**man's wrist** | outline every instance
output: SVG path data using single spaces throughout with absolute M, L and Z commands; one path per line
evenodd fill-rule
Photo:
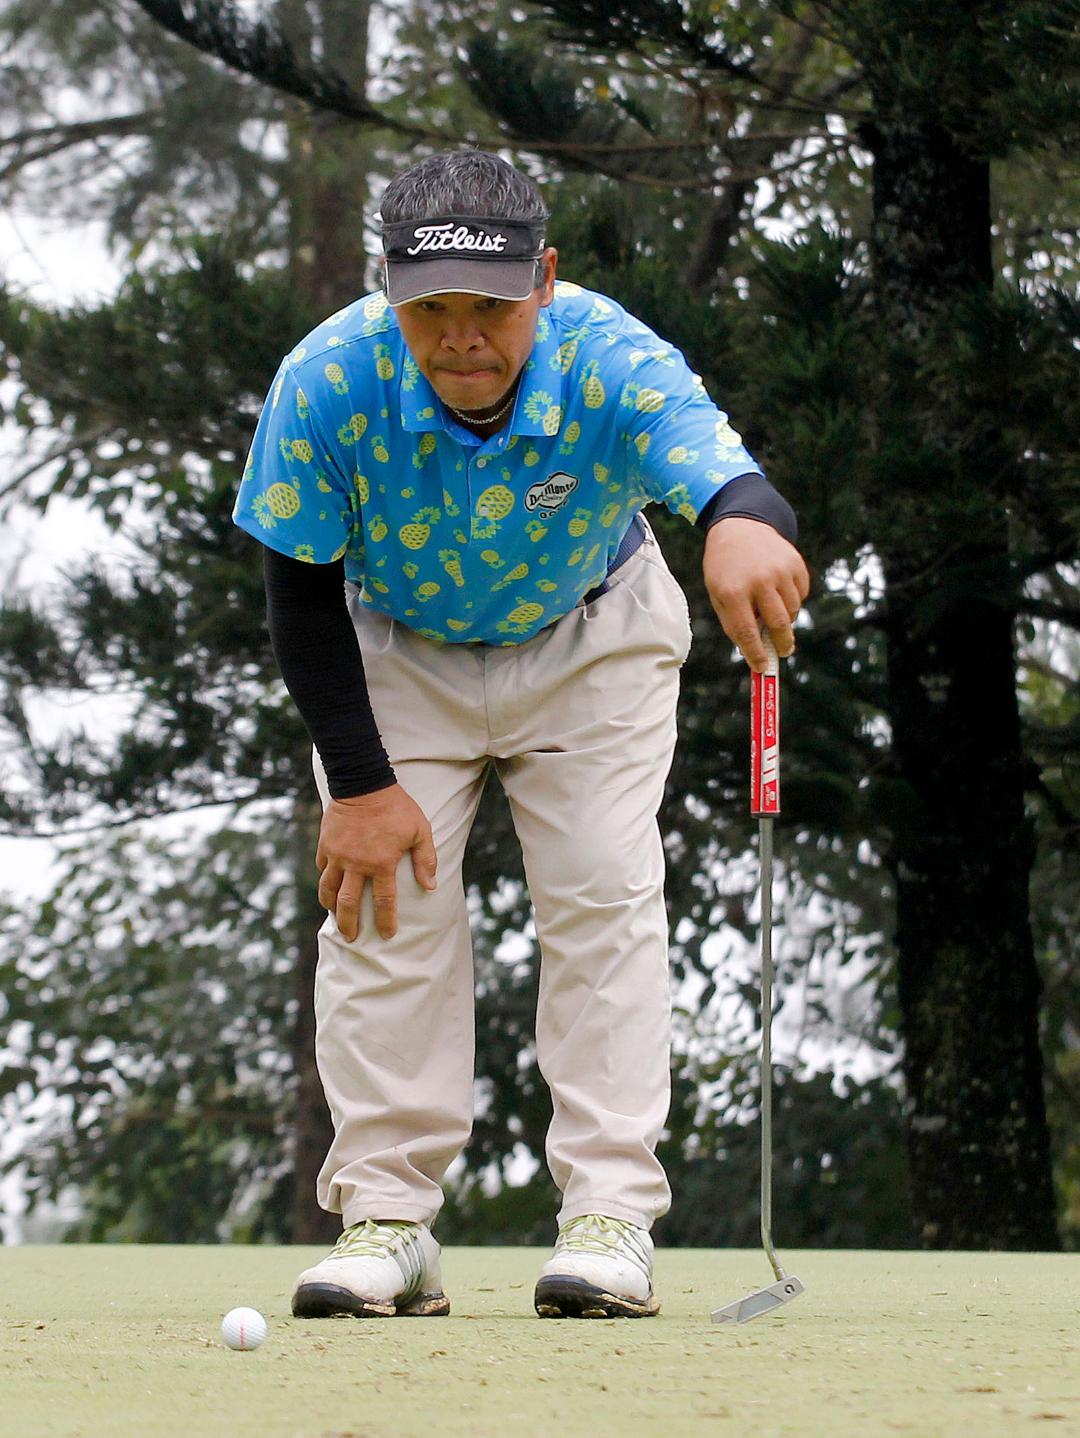
M 715 525 L 728 518 L 745 518 L 769 525 L 792 544 L 797 541 L 798 527 L 793 509 L 772 485 L 758 472 L 748 472 L 727 482 L 703 507 L 697 518 L 697 525 L 708 534 Z
M 332 802 L 345 804 L 356 803 L 362 804 L 365 800 L 371 799 L 397 785 L 396 777 L 391 770 L 388 775 L 382 776 L 377 780 L 357 780 L 338 783 L 330 783 L 330 793 Z
M 760 515 L 735 510 L 730 512 L 719 514 L 712 521 L 706 533 L 711 534 L 727 521 L 739 519 L 771 528 L 775 530 L 776 526 Z

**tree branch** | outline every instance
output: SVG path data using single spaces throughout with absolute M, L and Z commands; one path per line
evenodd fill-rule
M 212 797 L 164 810 L 135 811 L 124 816 L 81 826 L 29 831 L 20 827 L 0 827 L 0 836 L 30 839 L 64 840 L 69 837 L 100 833 L 122 828 L 130 824 L 169 818 L 207 808 L 231 804 L 239 807 L 261 800 L 286 798 L 279 790 L 271 793 L 257 788 L 246 793 Z
M 1059 622 L 1080 630 L 1080 606 L 1056 604 L 1050 601 L 1031 598 L 1023 600 L 1017 608 L 1017 617 L 1038 618 Z
M 1068 669 L 1059 669 L 1049 662 L 1027 652 L 1022 652 L 1019 657 L 1018 662 L 1020 668 L 1059 684 L 1064 688 L 1069 689 L 1075 682 L 1075 675 Z
M 689 290 L 694 294 L 706 293 L 721 282 L 728 250 L 745 208 L 752 181 L 731 174 L 727 178 L 708 215 L 688 264 L 686 279 Z M 810 28 L 799 29 L 780 61 L 766 75 L 778 100 L 788 100 L 803 76 L 818 35 Z M 766 165 L 785 143 L 798 142 L 806 137 L 801 133 L 768 132 L 765 127 L 771 119 L 769 111 L 759 110 L 752 116 L 748 134 L 729 141 L 732 152 L 737 148 L 750 159 L 752 165 Z
M 21 151 L 26 147 L 31 147 L 24 153 L 17 153 L 0 172 L 0 182 L 5 181 L 30 164 L 77 145 L 108 137 L 142 132 L 160 116 L 157 111 L 149 110 L 134 114 L 111 117 L 99 120 L 47 125 L 39 128 L 27 129 L 0 138 L 0 149 Z
M 1017 582 L 1021 583 L 1061 564 L 1066 564 L 1076 559 L 1075 543 L 1071 536 L 1067 536 L 1057 545 L 1046 550 L 1033 552 L 1016 560 L 1014 570 Z M 1040 601 L 1033 599 L 1025 599 L 1023 604 L 1033 604 Z
M 0 519 L 5 515 L 4 504 L 7 500 L 18 497 L 17 493 L 26 480 L 56 462 L 90 450 L 100 441 L 112 435 L 114 431 L 112 426 L 102 425 L 89 432 L 80 433 L 67 442 L 53 446 L 44 455 L 18 471 L 0 489 Z
M 1076 836 L 1080 831 L 1076 815 L 1054 792 L 1037 772 L 1035 781 L 1028 785 L 1028 792 L 1036 795 L 1045 803 L 1058 827 L 1057 841 L 1058 847 L 1070 850 L 1077 848 Z
M 465 140 L 487 150 L 509 147 L 576 160 L 608 174 L 596 161 L 604 157 L 707 150 L 716 142 L 707 137 L 619 144 L 555 141 L 516 138 L 511 135 L 473 136 L 399 121 L 367 102 L 330 65 L 315 69 L 299 60 L 281 30 L 262 19 L 250 23 L 238 14 L 233 4 L 196 0 L 134 0 L 154 21 L 188 44 L 250 78 L 318 108 L 372 127 L 385 129 L 414 140 L 457 146 Z M 677 189 L 696 188 L 688 179 L 665 181 L 654 175 L 621 173 L 616 177 L 651 186 Z

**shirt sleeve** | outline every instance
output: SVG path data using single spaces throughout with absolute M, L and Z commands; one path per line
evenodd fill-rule
M 286 360 L 279 370 L 264 405 L 248 455 L 233 512 L 234 522 L 273 550 L 296 559 L 319 564 L 341 559 L 346 553 L 363 554 L 363 533 L 359 521 L 359 498 L 351 477 L 343 470 L 336 441 L 329 441 L 320 427 L 316 411 Z
M 622 386 L 619 411 L 625 440 L 629 448 L 628 470 L 632 481 L 646 499 L 663 503 L 673 512 L 694 522 L 707 503 L 730 481 L 751 473 L 763 476 L 763 470 L 744 445 L 726 415 L 710 399 L 699 376 L 693 373 L 677 350 L 659 349 L 636 355 L 633 376 Z
M 345 600 L 343 566 L 340 561 L 320 567 L 299 563 L 267 547 L 264 551 L 264 571 L 269 635 L 282 677 L 323 763 L 331 796 L 340 800 L 384 788 L 396 783 L 371 707 L 362 657 Z

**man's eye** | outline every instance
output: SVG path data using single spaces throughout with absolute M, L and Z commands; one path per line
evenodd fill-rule
M 499 298 L 491 297 L 487 297 L 479 302 L 478 308 L 485 311 L 494 311 L 502 308 L 505 302 Z

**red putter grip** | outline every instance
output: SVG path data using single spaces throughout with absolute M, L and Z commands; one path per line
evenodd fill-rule
M 780 735 L 779 664 L 777 653 L 770 640 L 766 636 L 764 641 L 768 657 L 768 666 L 765 673 L 751 672 L 751 814 L 757 816 L 772 816 L 780 813 L 779 778 Z

